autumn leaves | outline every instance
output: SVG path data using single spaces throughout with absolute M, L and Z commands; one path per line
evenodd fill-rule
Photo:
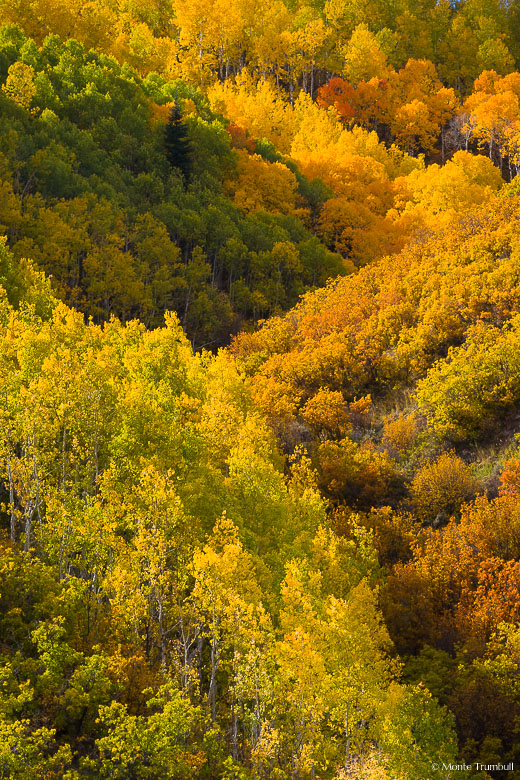
M 230 768 L 260 777 L 307 777 L 317 770 L 332 775 L 337 767 L 365 762 L 399 771 L 421 744 L 415 775 L 426 779 L 423 765 L 442 749 L 448 758 L 455 755 L 450 719 L 431 697 L 397 682 L 398 668 L 389 658 L 389 638 L 380 616 L 374 586 L 381 576 L 370 532 L 349 519 L 351 539 L 339 539 L 330 528 L 309 460 L 297 450 L 286 475 L 272 434 L 254 406 L 247 384 L 228 353 L 194 355 L 175 317 L 169 317 L 165 327 L 148 332 L 140 323 L 95 325 L 48 296 L 51 316 L 40 317 L 30 305 L 14 311 L 4 299 L 1 362 L 3 388 L 1 458 L 12 522 L 10 547 L 4 542 L 1 570 L 3 651 L 8 655 L 2 671 L 7 687 L 0 698 L 0 723 L 12 771 L 20 771 L 17 756 L 23 741 L 28 778 L 53 770 L 72 777 L 214 777 Z M 420 717 L 431 733 L 413 738 L 395 724 Z M 307 407 L 307 419 L 314 425 L 324 416 L 317 405 Z M 26 681 L 21 690 L 12 658 Z M 27 547 L 24 557 L 12 547 Z M 334 416 L 324 424 L 337 428 Z

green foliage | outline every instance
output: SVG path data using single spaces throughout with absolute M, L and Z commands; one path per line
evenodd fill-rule
M 379 613 L 374 585 L 381 578 L 370 533 L 352 520 L 350 539 L 340 539 L 327 526 L 326 510 L 308 460 L 301 452 L 285 476 L 274 438 L 254 407 L 248 386 L 228 353 L 194 355 L 174 315 L 168 316 L 165 328 L 148 331 L 137 321 L 124 326 L 114 319 L 102 329 L 60 303 L 44 321 L 31 310 L 16 312 L 5 303 L 9 324 L 1 331 L 5 398 L 1 450 L 5 505 L 12 542 L 3 547 L 0 589 L 2 642 L 0 710 L 12 777 L 20 772 L 17 746 L 23 739 L 27 778 L 51 771 L 66 777 L 195 778 L 266 776 L 274 765 L 279 777 L 287 777 L 295 763 L 306 777 L 314 764 L 332 768 L 349 751 L 353 759 L 376 740 L 392 700 L 397 669 L 389 657 L 389 638 Z M 22 555 L 10 546 L 19 543 L 28 551 Z
M 165 144 L 167 157 L 172 167 L 178 168 L 181 172 L 185 180 L 188 182 L 191 170 L 190 152 L 187 140 L 187 131 L 182 122 L 182 115 L 176 106 L 171 110 L 165 130 Z
M 55 740 L 55 730 L 44 727 L 32 731 L 28 721 L 22 720 L 16 723 L 9 723 L 0 718 L 0 778 L 19 778 L 25 780 L 38 780 L 43 777 L 64 777 L 64 770 L 70 765 L 72 757 L 70 749 L 66 746 L 58 747 Z
M 49 317 L 52 310 L 57 301 L 52 294 L 50 285 L 44 274 L 34 269 L 33 264 L 25 258 L 17 262 L 7 248 L 5 239 L 0 238 L 0 286 L 10 304 L 17 309 L 23 306 L 33 307 L 36 314 L 43 318 Z
M 86 759 L 82 764 L 88 775 L 107 779 L 113 777 L 119 780 L 173 778 L 181 780 L 209 777 L 208 757 L 215 749 L 212 743 L 216 743 L 217 731 L 209 729 L 200 707 L 193 707 L 184 696 L 170 685 L 162 688 L 146 702 L 151 711 L 148 717 L 129 715 L 125 706 L 115 702 L 100 708 L 98 726 L 104 735 L 96 740 L 97 759 Z
M 0 381 L 0 778 L 268 780 L 354 778 L 429 780 L 435 765 L 457 763 L 456 733 L 464 760 L 487 762 L 517 758 L 520 693 L 518 683 L 520 571 L 517 534 L 520 499 L 517 458 L 510 458 L 520 396 L 518 185 L 501 181 L 518 173 L 518 73 L 511 72 L 520 51 L 518 3 L 422 3 L 282 2 L 253 8 L 248 2 L 52 0 L 0 1 L 0 139 Z M 244 325 L 231 351 L 217 350 Z
M 211 112 L 202 94 L 180 81 L 170 82 L 154 73 L 141 80 L 132 69 L 71 39 L 63 43 L 54 35 L 45 39 L 40 49 L 17 30 L 6 27 L 0 48 L 11 59 L 1 99 L 0 135 L 7 140 L 0 159 L 1 192 L 0 226 L 16 259 L 28 257 L 52 279 L 55 294 L 100 322 L 114 314 L 126 320 L 138 316 L 148 325 L 159 326 L 165 311 L 176 311 L 195 346 L 223 344 L 239 323 L 294 304 L 301 293 L 335 275 L 345 273 L 344 265 L 307 230 L 298 218 L 266 226 L 262 215 L 246 218 L 225 194 L 225 186 L 237 165 L 224 122 Z M 295 258 L 285 279 L 279 279 L 279 266 L 285 255 Z M 229 257 L 229 243 L 240 244 L 239 264 Z M 259 264 L 257 234 L 262 233 L 262 260 Z M 279 242 L 288 243 L 279 257 L 274 250 Z
M 419 385 L 417 398 L 437 435 L 455 441 L 482 436 L 491 430 L 495 419 L 514 407 L 520 396 L 520 366 L 518 355 L 520 320 L 516 316 L 501 329 L 480 322 L 468 332 L 466 341 L 462 346 L 451 350 L 447 360 L 435 365 Z
M 429 780 L 432 776 L 432 765 L 457 764 L 457 746 L 454 734 L 454 718 L 445 707 L 440 706 L 427 689 L 420 686 L 408 688 L 402 697 L 397 697 L 396 705 L 386 724 L 388 730 L 382 740 L 388 744 L 389 766 L 398 776 L 400 772 L 407 772 L 409 767 L 413 766 L 413 776 L 419 780 Z

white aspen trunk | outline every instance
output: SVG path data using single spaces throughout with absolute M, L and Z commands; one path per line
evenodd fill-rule
M 15 498 L 14 493 L 14 484 L 12 475 L 11 462 L 10 458 L 9 449 L 7 449 L 7 462 L 9 486 L 10 515 L 10 538 L 12 542 L 16 542 L 16 515 L 14 507 L 14 502 Z
M 345 715 L 345 735 L 346 739 L 345 758 L 345 770 L 347 774 L 350 768 L 351 756 L 351 743 L 349 727 L 349 714 L 350 704 L 347 704 Z
M 66 427 L 65 420 L 63 424 L 62 447 L 62 488 L 65 493 L 66 475 Z
M 208 693 L 208 697 L 210 705 L 212 721 L 215 722 L 216 718 L 216 678 L 219 662 L 219 648 L 217 634 L 218 626 L 220 621 L 218 617 L 213 616 L 214 618 L 214 626 L 211 641 L 210 662 L 211 660 L 211 673 Z

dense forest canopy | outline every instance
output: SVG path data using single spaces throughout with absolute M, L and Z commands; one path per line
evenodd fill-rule
M 520 688 L 520 3 L 491 1 L 277 0 L 271 2 L 184 0 L 0 0 L 0 778 L 230 780 L 485 780 L 518 777 Z

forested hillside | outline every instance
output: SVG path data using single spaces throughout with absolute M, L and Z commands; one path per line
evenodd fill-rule
M 306 0 L 263 2 L 0 0 L 0 778 L 183 780 L 484 780 L 520 777 L 520 524 L 520 4 L 492 2 Z

